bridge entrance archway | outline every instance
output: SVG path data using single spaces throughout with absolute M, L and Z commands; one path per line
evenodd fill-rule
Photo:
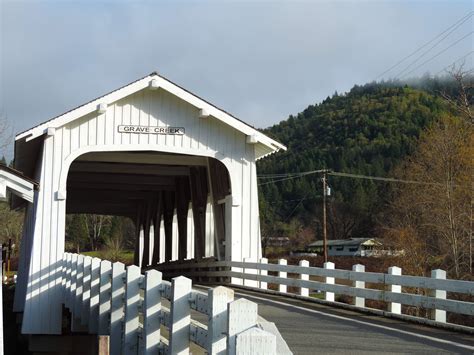
M 230 245 L 230 234 L 225 232 L 231 225 L 229 212 L 232 193 L 229 174 L 227 168 L 215 158 L 148 151 L 144 152 L 94 152 L 81 155 L 70 164 L 67 183 L 66 213 L 81 213 L 129 217 L 135 224 L 135 241 L 134 264 L 144 267 L 172 261 L 182 261 L 196 258 L 213 257 L 218 260 L 231 259 L 231 255 L 226 255 L 226 236 Z

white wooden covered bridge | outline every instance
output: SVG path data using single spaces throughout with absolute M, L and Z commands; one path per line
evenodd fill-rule
M 389 267 L 388 274 L 365 272 L 364 265 L 354 265 L 353 270 L 337 270 L 330 261 L 323 268 L 311 267 L 305 259 L 291 266 L 283 258 L 275 265 L 262 258 L 259 221 L 256 161 L 285 147 L 229 114 L 153 72 L 145 77 L 17 135 L 15 143 L 15 170 L 0 166 L 0 199 L 5 199 L 7 191 L 13 192 L 12 207 L 26 209 L 13 311 L 21 314 L 23 334 L 31 335 L 30 340 L 48 337 L 48 345 L 64 331 L 64 322 L 70 322 L 69 332 L 110 337 L 110 353 L 115 354 L 190 353 L 190 343 L 196 344 L 211 354 L 276 353 L 276 339 L 280 339 L 279 353 L 290 353 L 283 340 L 258 322 L 257 304 L 244 299 L 234 300 L 234 291 L 224 287 L 211 288 L 207 293 L 192 288 L 191 280 L 179 275 L 205 278 L 216 283 L 226 280 L 239 287 L 301 298 L 305 301 L 335 304 L 335 294 L 349 296 L 353 304 L 344 306 L 380 314 L 366 306 L 365 300 L 375 300 L 386 305 L 385 315 L 413 321 L 415 317 L 403 315 L 402 304 L 431 310 L 429 319 L 416 318 L 418 322 L 447 327 L 447 312 L 474 317 L 474 303 L 450 298 L 448 292 L 474 296 L 474 282 L 447 279 L 444 270 L 433 270 L 432 278 L 402 275 L 399 267 Z M 65 222 L 67 213 L 84 213 L 127 216 L 135 222 L 135 265 L 131 266 L 65 252 Z M 191 322 L 191 310 L 204 314 L 208 325 Z M 310 297 L 313 292 L 324 292 L 324 301 Z M 426 290 L 424 295 L 405 292 L 420 288 Z M 163 340 L 159 332 L 165 327 L 169 337 Z M 278 291 L 268 291 L 268 283 L 277 286 Z M 162 279 L 163 275 L 176 277 L 169 281 Z M 162 298 L 171 305 L 167 309 L 161 302 Z
M 22 332 L 26 334 L 60 334 L 62 315 L 60 276 L 63 266 L 65 247 L 65 217 L 67 213 L 85 213 L 128 216 L 136 222 L 135 264 L 142 267 L 170 261 L 213 256 L 219 260 L 242 261 L 247 258 L 257 261 L 261 256 L 256 165 L 256 161 L 285 147 L 233 116 L 155 73 L 151 74 L 17 135 L 15 141 L 15 168 L 38 183 L 39 189 L 35 192 L 33 201 L 13 200 L 14 207 L 26 205 L 26 215 L 14 308 L 23 314 Z

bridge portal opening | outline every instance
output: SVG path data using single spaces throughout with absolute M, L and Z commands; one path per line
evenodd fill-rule
M 225 231 L 229 229 L 231 214 L 225 212 L 231 202 L 231 186 L 229 174 L 226 167 L 217 159 L 199 156 L 147 151 L 141 152 L 97 152 L 80 155 L 70 166 L 67 182 L 66 214 L 89 214 L 128 217 L 135 223 L 134 244 L 134 264 L 145 267 L 173 261 L 181 261 L 206 257 L 214 257 L 219 261 L 231 256 L 226 254 L 225 244 L 230 235 Z

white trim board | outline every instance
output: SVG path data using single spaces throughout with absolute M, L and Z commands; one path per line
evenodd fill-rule
M 201 112 L 205 112 L 208 117 L 217 119 L 248 136 L 253 144 L 262 144 L 265 148 L 266 154 L 262 154 L 259 158 L 280 150 L 287 150 L 285 146 L 267 136 L 224 111 L 182 88 L 156 73 L 151 74 L 130 84 L 98 98 L 63 114 L 17 135 L 14 140 L 26 139 L 27 142 L 47 133 L 55 131 L 51 129 L 59 128 L 79 118 L 98 110 L 102 110 L 109 105 L 146 88 L 155 89 L 162 89 L 172 94 L 197 108 L 196 118 L 199 119 Z

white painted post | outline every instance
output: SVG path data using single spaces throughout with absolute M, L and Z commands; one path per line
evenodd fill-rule
M 446 311 L 437 309 L 432 309 L 431 312 L 431 318 L 436 321 L 439 322 L 446 323 Z M 440 269 L 436 269 L 431 271 L 431 277 L 435 279 L 446 279 L 446 271 Z M 444 290 L 433 289 L 431 292 L 431 296 L 437 298 L 442 299 L 446 299 L 448 293 Z
M 160 341 L 160 323 L 161 301 L 161 296 L 160 289 L 162 282 L 162 274 L 156 270 L 148 270 L 145 274 L 143 313 L 143 340 L 144 344 L 143 349 L 143 354 L 145 355 L 158 354 Z
M 90 297 L 91 275 L 91 269 L 92 259 L 89 255 L 84 258 L 84 266 L 83 289 L 82 299 L 81 316 L 81 325 L 88 325 L 89 321 L 90 305 Z
M 389 312 L 391 312 L 397 314 L 401 314 L 401 305 L 400 303 L 390 302 L 389 305 Z M 394 266 L 393 267 L 389 267 L 388 272 L 388 274 L 393 275 L 401 275 L 402 273 L 402 269 L 398 267 Z M 390 291 L 394 293 L 401 293 L 401 285 L 390 285 Z
M 237 334 L 236 341 L 236 355 L 259 354 L 277 354 L 276 347 L 276 336 L 257 327 L 253 327 L 241 333 Z
M 236 339 L 238 334 L 257 325 L 258 313 L 258 304 L 242 298 L 228 303 L 228 308 L 227 335 L 228 333 L 227 346 L 228 354 L 233 355 L 237 354 L 236 343 Z
M 190 332 L 191 311 L 190 304 L 190 299 L 192 288 L 192 281 L 182 276 L 172 278 L 172 286 L 170 304 L 171 302 L 170 313 L 170 321 L 169 348 L 171 354 L 189 354 Z
M 139 311 L 138 306 L 140 301 L 139 284 L 141 273 L 140 267 L 133 265 L 127 267 L 126 276 L 126 286 L 124 330 L 123 345 L 122 347 L 124 355 L 128 355 L 137 354 L 138 350 L 138 339 L 139 317 Z
M 62 303 L 66 304 L 65 303 L 66 295 L 66 288 L 68 276 L 68 270 L 69 272 L 68 265 L 68 259 L 70 254 L 66 252 L 63 254 L 62 263 L 61 283 L 62 293 Z
M 83 282 L 84 278 L 84 255 L 78 255 L 77 268 L 77 277 L 74 304 L 74 308 L 73 314 L 74 318 L 78 319 L 81 317 L 82 307 Z
M 100 275 L 99 298 L 99 307 L 98 330 L 98 335 L 110 335 L 110 330 L 109 328 L 110 324 L 111 297 L 112 281 L 112 266 L 111 262 L 106 260 L 102 260 L 100 264 Z
M 110 327 L 110 354 L 120 354 L 122 346 L 122 336 L 123 330 L 122 325 L 124 314 L 124 306 L 125 286 L 124 282 L 125 272 L 125 265 L 119 262 L 117 262 L 112 265 L 112 289 L 111 304 Z
M 267 289 L 268 287 L 268 285 L 266 281 L 260 281 L 260 289 Z M 269 275 L 268 274 L 268 270 L 259 270 L 260 275 L 265 276 Z M 261 258 L 260 261 L 261 264 L 268 264 L 268 259 L 266 258 Z
M 243 280 L 244 284 L 244 286 L 253 287 L 257 288 L 258 286 L 258 281 L 254 280 L 245 279 L 245 275 Z M 257 269 L 249 268 L 244 268 L 243 271 L 244 274 L 256 275 L 257 273 Z M 254 263 L 257 261 L 253 258 L 244 258 L 244 262 L 249 263 Z
M 365 307 L 365 298 L 361 297 L 354 297 L 353 300 L 355 306 L 357 307 L 361 307 L 361 308 Z M 361 264 L 355 264 L 357 265 L 353 265 L 352 270 L 356 272 L 365 272 L 365 266 Z M 354 281 L 352 285 L 356 288 L 365 288 L 365 282 L 363 281 Z
M 71 265 L 72 255 L 69 253 L 65 253 L 66 263 L 66 276 L 64 292 L 63 297 L 63 302 L 66 307 L 68 307 L 68 299 L 70 290 L 71 280 Z
M 91 275 L 90 298 L 90 302 L 89 325 L 89 332 L 95 335 L 98 331 L 99 317 L 99 300 L 100 278 L 100 267 L 101 259 L 94 257 L 91 263 Z
M 286 293 L 287 293 L 287 285 L 279 284 L 279 292 Z M 278 277 L 287 279 L 287 272 L 285 271 L 279 271 L 278 273 Z M 287 260 L 285 259 L 279 259 L 278 262 L 279 265 L 287 265 Z
M 221 286 L 217 286 L 219 287 L 208 289 L 208 296 L 209 317 L 208 324 L 208 346 L 207 350 L 210 355 L 226 355 L 227 341 L 226 335 L 227 331 L 227 305 L 234 300 L 234 291 L 228 288 Z
M 334 292 L 325 292 L 325 300 L 328 301 L 334 302 L 335 300 L 335 296 Z M 335 269 L 335 264 L 332 262 L 325 262 L 324 265 L 324 269 L 333 270 Z M 325 279 L 325 283 L 328 284 L 335 284 L 335 278 L 333 277 L 326 277 Z
M 75 293 L 77 282 L 77 259 L 78 255 L 73 253 L 71 261 L 71 283 L 69 288 L 68 301 L 68 305 L 67 305 L 72 315 L 74 302 Z
M 309 290 L 310 289 L 301 287 L 300 290 L 300 295 L 302 296 L 309 297 Z M 302 267 L 309 267 L 309 261 L 305 260 L 300 260 L 299 262 L 299 266 Z M 300 274 L 300 280 L 303 280 L 308 281 L 309 279 L 309 275 L 307 274 L 302 274 L 304 273 Z

